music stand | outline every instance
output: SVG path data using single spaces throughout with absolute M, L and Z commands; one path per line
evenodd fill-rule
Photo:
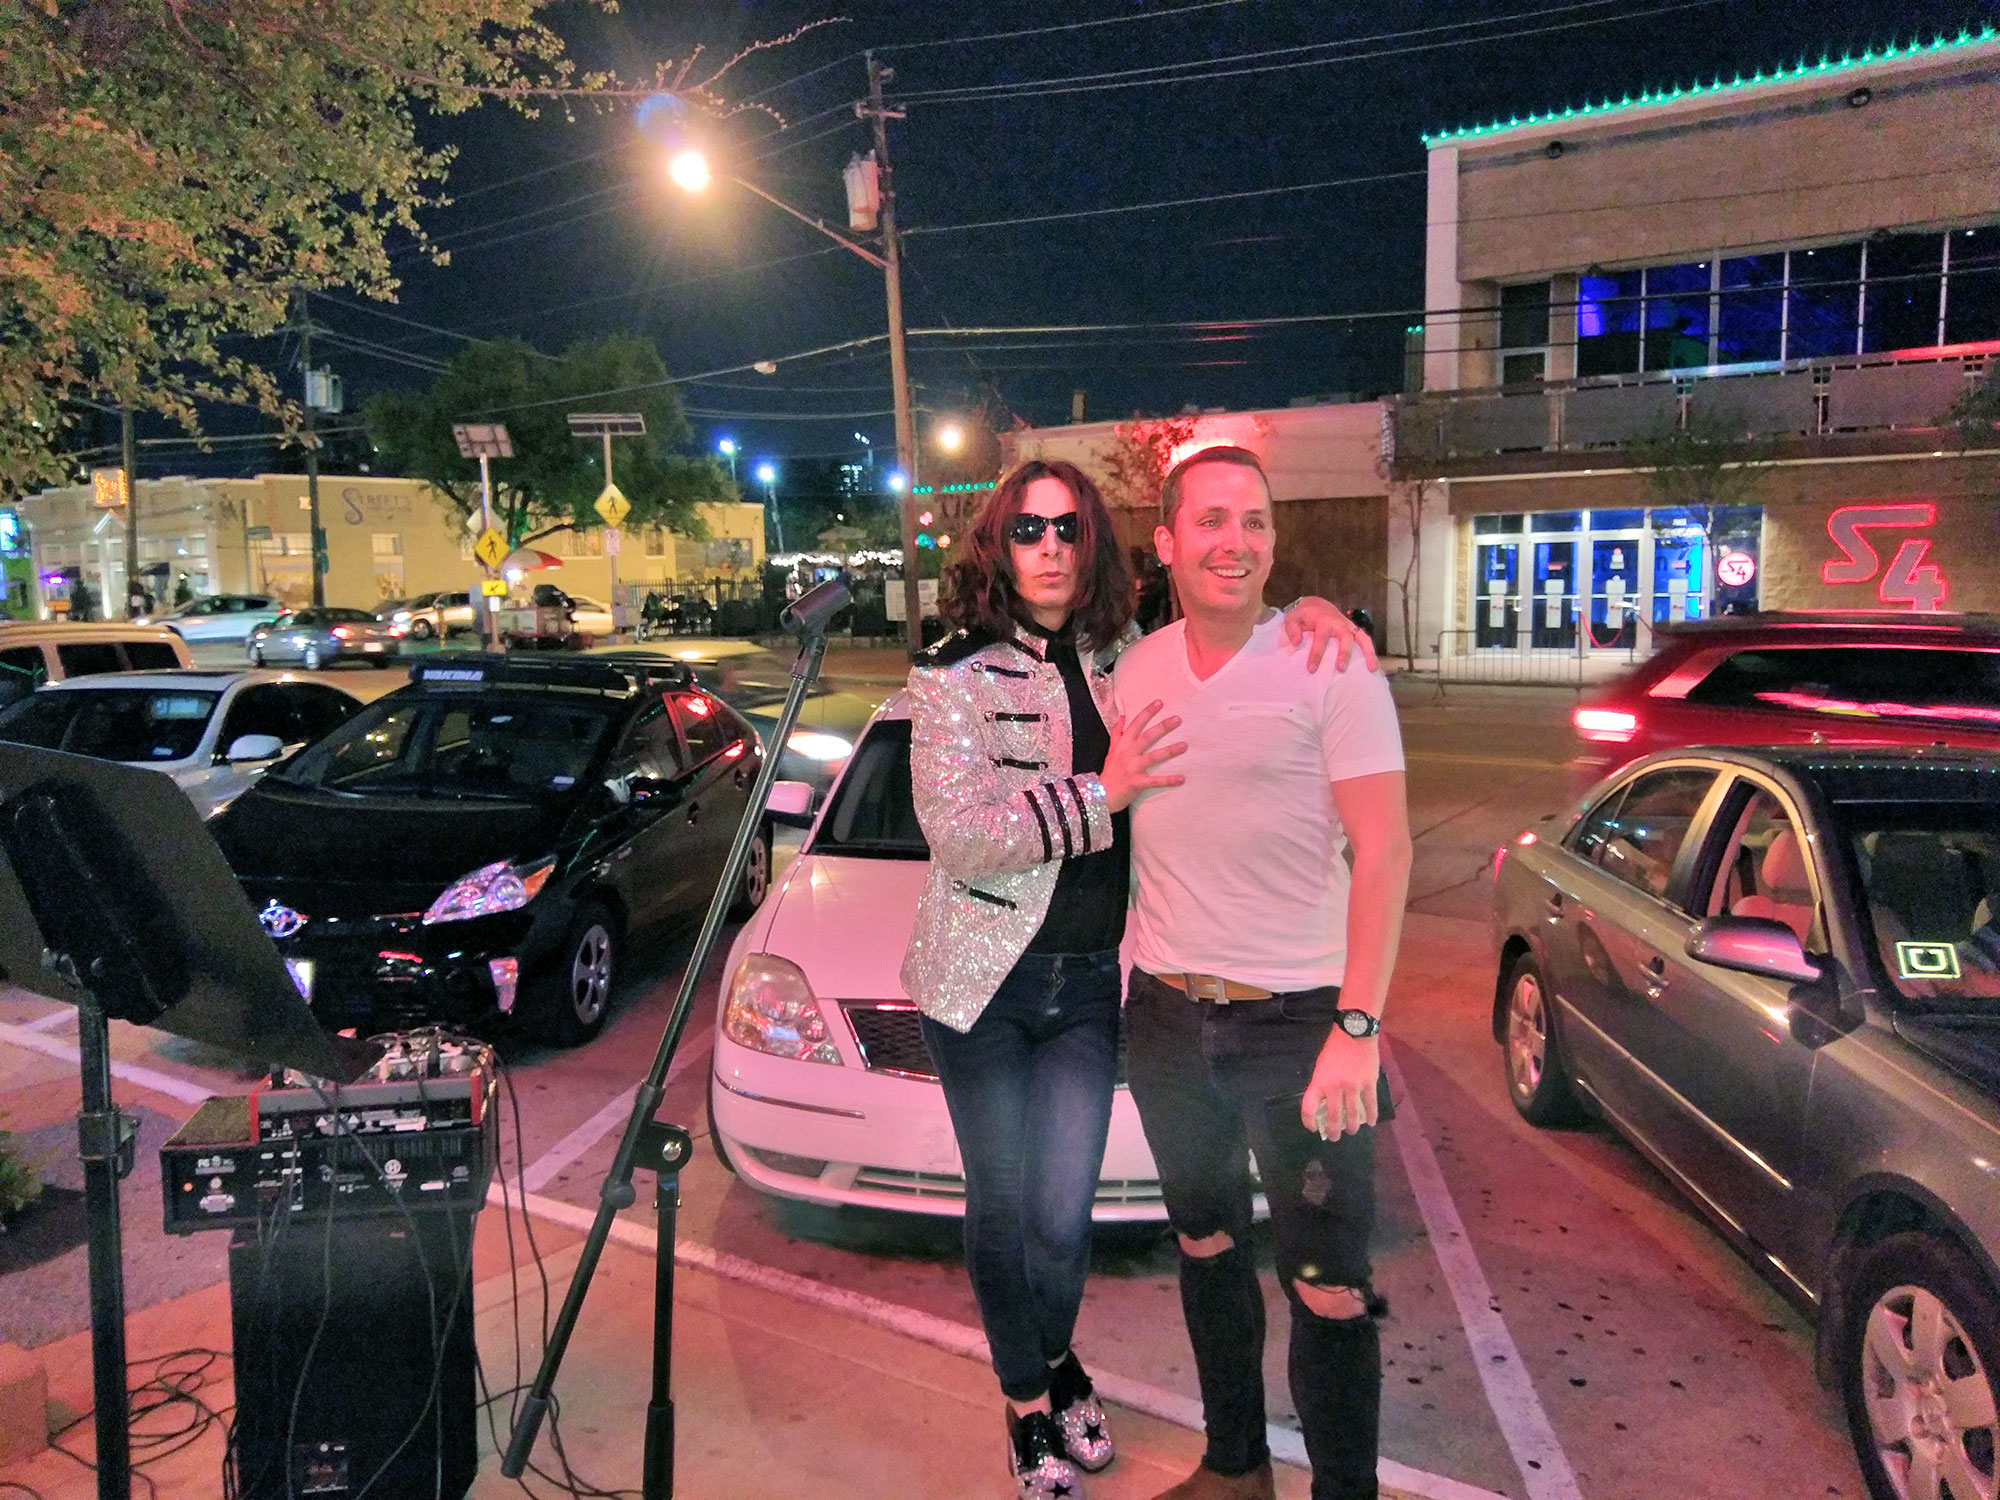
M 11 744 L 0 748 L 0 980 L 78 1008 L 81 1094 L 78 1128 L 86 1196 L 99 1500 L 129 1500 L 130 1459 L 118 1181 L 132 1168 L 135 1133 L 111 1099 L 108 1023 L 113 1018 L 151 1027 L 341 1083 L 360 1077 L 382 1049 L 326 1034 L 306 1006 L 230 869 L 184 793 L 167 777 L 142 768 Z

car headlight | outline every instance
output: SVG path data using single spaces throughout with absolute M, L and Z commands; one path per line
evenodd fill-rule
M 790 750 L 808 759 L 824 763 L 841 761 L 851 757 L 853 744 L 840 735 L 813 731 L 795 731 L 788 736 L 787 745 Z
M 503 860 L 483 867 L 453 882 L 433 903 L 421 919 L 424 925 L 473 918 L 517 909 L 526 905 L 545 885 L 554 867 L 553 856 L 526 867 Z
M 724 1035 L 741 1046 L 776 1056 L 836 1065 L 843 1062 L 804 973 L 788 960 L 764 953 L 751 953 L 739 965 L 729 981 L 723 1021 Z

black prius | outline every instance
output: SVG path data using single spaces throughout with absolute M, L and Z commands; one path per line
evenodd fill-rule
M 470 653 L 435 657 L 414 670 L 410 685 L 380 699 L 270 773 L 209 826 L 323 1026 L 367 1032 L 515 1016 L 539 1039 L 570 1046 L 592 1038 L 605 1023 L 626 939 L 646 929 L 701 913 L 709 903 L 762 757 L 752 726 L 673 665 L 651 668 Z M 745 915 L 763 898 L 771 870 L 769 826 L 754 843 L 737 904 Z

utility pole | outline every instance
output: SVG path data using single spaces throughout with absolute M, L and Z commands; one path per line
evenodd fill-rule
M 130 407 L 121 408 L 121 462 L 125 475 L 126 507 L 126 574 L 127 618 L 135 618 L 138 612 L 132 606 L 135 582 L 139 579 L 136 457 L 135 416 Z M 104 602 L 106 618 L 110 618 L 111 601 L 107 598 Z
M 903 582 L 907 642 L 913 654 L 923 648 L 916 521 L 918 463 L 907 366 L 900 271 L 900 244 L 897 227 L 892 171 L 888 145 L 887 120 L 904 118 L 903 111 L 885 108 L 883 89 L 894 73 L 880 64 L 871 50 L 865 54 L 869 86 L 869 103 L 856 111 L 872 121 L 878 167 L 881 208 L 880 219 L 887 298 L 888 331 L 898 463 L 906 481 L 901 503 Z
M 306 384 L 303 418 L 305 439 L 311 563 L 311 600 L 315 610 L 325 607 L 324 573 L 326 565 L 325 534 L 322 530 L 319 505 L 319 458 L 316 431 L 316 408 L 314 400 L 311 343 L 311 315 L 306 292 L 302 288 L 296 293 L 300 344 L 300 360 Z

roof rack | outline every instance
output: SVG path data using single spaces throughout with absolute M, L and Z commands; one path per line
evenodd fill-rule
M 627 695 L 651 681 L 671 678 L 678 686 L 686 683 L 688 675 L 636 670 L 622 662 L 614 666 L 599 659 L 583 659 L 521 654 L 481 652 L 455 652 L 427 659 L 410 669 L 411 685 L 475 690 L 491 686 L 583 689 Z

